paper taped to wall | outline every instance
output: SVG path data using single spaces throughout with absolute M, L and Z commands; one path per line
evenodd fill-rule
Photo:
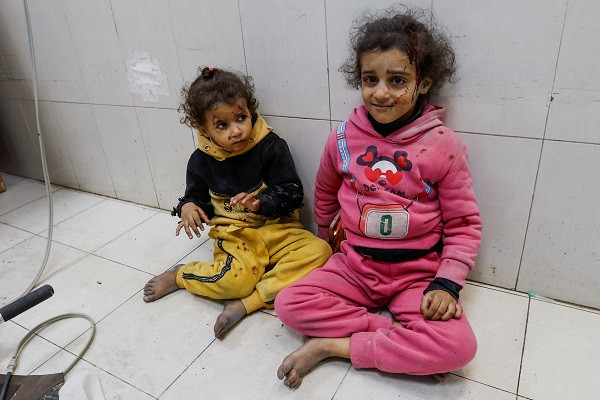
M 134 58 L 126 62 L 128 73 L 129 88 L 131 93 L 141 94 L 144 101 L 158 103 L 159 101 L 158 95 L 166 96 L 170 96 L 166 72 L 162 72 L 157 58 L 150 58 L 149 52 L 139 51 L 133 53 Z

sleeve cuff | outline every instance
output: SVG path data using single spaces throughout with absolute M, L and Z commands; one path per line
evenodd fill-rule
M 435 290 L 442 290 L 450 294 L 455 300 L 459 300 L 459 292 L 463 287 L 454 282 L 450 280 L 445 278 L 441 278 L 437 277 L 432 281 L 424 291 L 423 294 L 425 294 L 430 291 Z

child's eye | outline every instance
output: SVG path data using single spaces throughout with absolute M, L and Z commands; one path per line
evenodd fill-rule
M 391 83 L 396 85 L 400 85 L 405 83 L 406 82 L 404 78 L 398 76 L 391 78 Z
M 377 78 L 376 78 L 372 76 L 367 76 L 363 77 L 363 82 L 368 85 L 377 83 Z
M 247 115 L 243 114 L 241 115 L 236 119 L 240 122 L 242 122 L 246 120 L 247 119 Z
M 226 128 L 227 126 L 227 124 L 225 123 L 220 123 L 216 125 L 216 128 L 220 130 L 222 130 Z

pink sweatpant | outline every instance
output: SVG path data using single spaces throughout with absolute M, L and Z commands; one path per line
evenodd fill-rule
M 477 347 L 476 339 L 464 313 L 461 318 L 444 321 L 425 320 L 420 310 L 423 291 L 434 277 L 439 264 L 438 254 L 434 252 L 420 259 L 396 263 L 376 262 L 355 252 L 351 246 L 344 242 L 341 253 L 334 254 L 322 268 L 314 270 L 306 276 L 281 291 L 275 299 L 275 310 L 283 323 L 302 334 L 313 337 L 350 337 L 350 359 L 355 368 L 375 368 L 387 372 L 423 375 L 448 372 L 461 368 L 474 358 Z M 386 306 L 404 328 L 392 324 L 392 318 L 368 312 Z

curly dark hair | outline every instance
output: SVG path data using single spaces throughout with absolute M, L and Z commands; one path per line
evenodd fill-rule
M 447 34 L 443 32 L 443 28 L 438 28 L 430 12 L 419 8 L 409 8 L 404 5 L 397 5 L 391 8 L 375 12 L 366 11 L 353 21 L 350 37 L 351 55 L 338 70 L 345 75 L 348 86 L 354 88 L 361 88 L 361 57 L 366 53 L 396 49 L 406 53 L 410 61 L 415 63 L 417 70 L 417 81 L 427 77 L 433 81 L 428 94 L 435 93 L 447 82 L 451 82 L 457 68 L 455 60 L 455 54 Z
M 219 103 L 223 103 L 232 104 L 241 99 L 245 100 L 253 121 L 256 120 L 256 111 L 258 106 L 258 102 L 254 95 L 254 87 L 251 77 L 234 72 L 216 68 L 208 67 L 204 67 L 193 83 L 182 88 L 182 102 L 178 110 L 184 114 L 180 121 L 181 123 L 191 127 L 198 128 L 204 125 L 206 121 L 205 116 L 205 112 L 213 108 Z

